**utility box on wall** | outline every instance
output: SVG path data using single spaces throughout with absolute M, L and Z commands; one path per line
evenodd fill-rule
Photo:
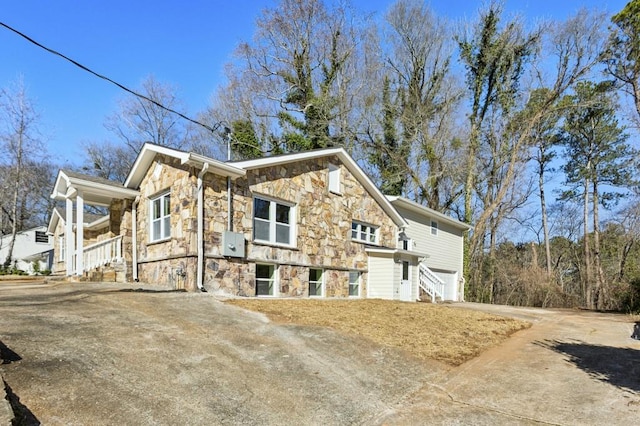
M 244 234 L 234 232 L 226 231 L 223 233 L 222 246 L 223 244 L 222 251 L 223 256 L 234 257 L 244 257 L 245 253 L 245 245 Z

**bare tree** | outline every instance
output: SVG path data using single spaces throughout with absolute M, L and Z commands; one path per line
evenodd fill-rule
M 466 44 L 463 38 L 460 45 L 464 55 L 471 59 L 467 61 L 469 87 L 473 92 L 472 112 L 470 116 L 470 146 L 468 154 L 467 186 L 477 178 L 477 155 L 481 141 L 487 141 L 487 124 L 493 122 L 485 120 L 498 112 L 509 124 L 504 129 L 518 128 L 511 139 L 505 161 L 500 185 L 487 203 L 483 203 L 482 211 L 474 218 L 475 226 L 469 242 L 471 260 L 482 254 L 482 243 L 490 219 L 504 200 L 520 170 L 527 149 L 530 132 L 543 118 L 548 110 L 579 79 L 585 76 L 599 61 L 603 43 L 603 26 L 604 18 L 602 14 L 592 14 L 582 11 L 566 21 L 548 27 L 548 38 L 542 40 L 546 45 L 544 51 L 551 52 L 550 57 L 543 57 L 547 65 L 551 64 L 554 71 L 551 75 L 544 75 L 536 62 L 530 69 L 534 78 L 531 89 L 545 87 L 549 90 L 536 111 L 523 121 L 515 122 L 517 107 L 522 101 L 522 94 L 513 79 L 521 73 L 526 63 L 515 61 L 515 52 L 526 53 L 521 49 L 533 48 L 533 36 L 523 37 L 515 24 L 509 23 L 503 33 L 498 33 L 499 9 L 494 7 L 493 12 L 488 13 L 483 20 L 484 25 L 478 28 L 475 40 L 492 48 L 485 52 L 476 49 L 477 44 Z M 502 76 L 505 91 L 497 91 L 495 85 L 500 83 L 500 79 L 490 84 L 497 76 L 477 78 L 483 76 L 494 66 L 497 73 L 501 68 L 499 59 L 508 61 L 504 66 L 513 73 L 511 77 Z M 471 215 L 472 198 L 467 187 L 465 197 L 465 213 L 467 217 Z M 521 42 L 514 44 L 507 43 L 513 37 Z M 496 51 L 502 53 L 495 59 Z M 521 40 L 529 40 L 524 45 Z M 509 48 L 504 50 L 505 43 Z
M 146 100 L 135 96 L 130 95 L 121 99 L 118 104 L 118 110 L 106 118 L 105 127 L 112 132 L 123 142 L 128 146 L 133 153 L 137 153 L 144 142 L 150 142 L 160 145 L 178 148 L 185 148 L 189 140 L 189 128 L 183 119 L 173 113 Z M 168 108 L 180 111 L 184 108 L 176 93 L 176 88 L 168 84 L 159 82 L 152 74 L 142 82 L 140 93 Z
M 533 162 L 537 179 L 543 235 L 545 251 L 545 260 L 547 279 L 552 280 L 552 267 L 546 193 L 546 175 L 554 170 L 551 164 L 556 156 L 555 146 L 557 142 L 558 123 L 560 119 L 560 112 L 557 105 L 547 106 L 546 112 L 536 124 L 532 127 L 528 136 L 531 149 L 531 161 Z M 526 120 L 527 116 L 539 111 L 539 103 L 548 96 L 548 89 L 543 88 L 532 91 L 526 106 L 522 112 L 522 119 Z
M 353 129 L 357 120 L 351 115 L 356 108 L 351 97 L 358 92 L 353 86 L 359 82 L 353 75 L 361 70 L 355 62 L 358 57 L 360 28 L 356 24 L 356 19 L 347 4 L 329 8 L 321 0 L 281 0 L 276 8 L 265 10 L 256 22 L 257 30 L 253 41 L 240 44 L 237 54 L 241 59 L 233 69 L 237 76 L 230 81 L 229 85 L 251 87 L 253 100 L 243 96 L 231 96 L 223 101 L 236 100 L 241 102 L 242 115 L 235 117 L 232 121 L 250 121 L 259 138 L 267 138 L 270 152 L 302 150 L 330 146 L 351 146 L 355 133 Z
M 107 179 L 121 182 L 125 182 L 136 154 L 128 146 L 108 141 L 98 142 L 86 142 L 83 144 L 84 154 L 83 166 L 81 166 L 82 172 L 101 177 Z
M 106 118 L 105 127 L 115 135 L 121 143 L 89 141 L 83 144 L 85 158 L 82 168 L 86 173 L 120 181 L 124 180 L 143 144 L 148 142 L 180 149 L 204 148 L 203 138 L 195 138 L 196 133 L 192 124 L 167 109 L 168 108 L 178 111 L 185 110 L 177 95 L 176 87 L 160 82 L 150 75 L 143 81 L 139 92 L 148 98 L 166 107 L 163 108 L 145 99 L 130 94 L 119 100 L 117 110 Z
M 3 267 L 7 269 L 11 265 L 16 236 L 18 232 L 22 230 L 33 212 L 27 210 L 28 206 L 28 197 L 33 195 L 31 185 L 38 176 L 37 165 L 44 156 L 44 148 L 38 130 L 38 124 L 39 116 L 32 101 L 28 95 L 23 81 L 21 77 L 16 83 L 0 91 L 0 137 L 1 149 L 4 154 L 0 159 L 2 169 L 0 186 L 3 193 L 0 202 L 2 206 L 0 214 L 3 218 L 2 224 L 8 223 L 11 236 L 7 256 L 3 261 Z
M 455 154 L 458 148 L 453 131 L 454 118 L 462 92 L 451 71 L 450 60 L 454 48 L 446 21 L 437 18 L 424 3 L 414 0 L 399 0 L 390 9 L 386 16 L 387 28 L 383 35 L 389 46 L 389 51 L 385 54 L 384 73 L 382 88 L 382 109 L 377 132 L 369 132 L 369 140 L 373 150 L 371 157 L 374 162 L 386 168 L 381 172 L 391 184 L 390 188 L 395 195 L 405 194 L 437 210 L 449 209 L 457 197 L 451 181 L 455 179 Z
M 630 95 L 633 100 L 636 112 L 635 121 L 640 129 L 640 19 L 640 0 L 631 0 L 620 12 L 611 18 L 615 26 L 611 28 L 608 45 L 604 55 L 604 59 L 609 71 L 618 81 L 624 91 Z
M 568 103 L 571 107 L 566 110 L 561 135 L 561 139 L 567 150 L 567 158 L 564 168 L 570 189 L 564 193 L 567 198 L 582 197 L 584 205 L 584 226 L 585 298 L 586 306 L 591 309 L 602 309 L 608 306 L 608 288 L 602 267 L 600 235 L 599 205 L 606 207 L 625 194 L 617 191 L 604 191 L 604 187 L 622 188 L 634 185 L 630 165 L 636 152 L 625 142 L 628 136 L 615 117 L 617 106 L 611 82 L 592 83 L 587 81 L 578 83 L 575 93 L 568 97 Z M 588 225 L 590 211 L 593 215 L 593 247 L 590 243 Z M 595 268 L 595 280 L 592 274 L 592 267 Z M 593 253 L 593 266 L 590 260 Z

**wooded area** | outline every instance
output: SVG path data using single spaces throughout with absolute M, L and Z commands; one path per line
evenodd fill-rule
M 466 241 L 467 300 L 533 306 L 582 306 L 590 309 L 640 311 L 640 194 L 637 153 L 640 124 L 640 0 L 633 0 L 612 17 L 598 11 L 582 10 L 566 21 L 535 23 L 505 14 L 501 4 L 493 1 L 482 8 L 472 22 L 451 22 L 434 14 L 422 0 L 397 0 L 384 14 L 368 16 L 347 3 L 316 0 L 283 0 L 257 18 L 254 38 L 240 44 L 226 69 L 227 83 L 219 89 L 209 109 L 196 118 L 209 127 L 229 130 L 216 133 L 188 122 L 153 103 L 137 97 L 123 97 L 115 112 L 104 121 L 114 140 L 86 143 L 82 171 L 122 181 L 143 142 L 148 141 L 226 159 L 226 141 L 230 137 L 234 160 L 334 146 L 344 147 L 388 195 L 400 195 L 474 225 Z M 0 99 L 1 144 L 6 155 L 0 162 L 0 232 L 8 235 L 45 221 L 52 208 L 48 195 L 56 165 L 48 164 L 36 110 L 20 82 L 3 90 Z M 160 104 L 178 111 L 185 111 L 174 87 L 150 76 L 138 91 Z

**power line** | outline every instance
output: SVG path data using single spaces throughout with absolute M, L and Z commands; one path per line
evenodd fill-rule
M 171 108 L 167 107 L 156 101 L 125 86 L 104 75 L 98 73 L 61 53 L 38 42 L 25 34 L 6 24 L 0 21 L 0 26 L 4 27 L 30 42 L 31 43 L 55 55 L 60 57 L 87 72 L 114 85 L 123 90 L 137 97 L 145 100 L 192 123 L 200 126 L 214 133 L 219 129 L 222 124 L 221 122 L 217 122 L 214 126 L 210 126 L 189 117 Z

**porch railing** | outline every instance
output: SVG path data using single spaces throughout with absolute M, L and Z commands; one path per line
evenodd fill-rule
M 83 262 L 85 271 L 93 269 L 122 259 L 122 236 L 116 236 L 116 237 L 103 241 L 86 246 L 83 249 Z
M 443 280 L 442 280 L 422 262 L 419 265 L 419 285 L 427 294 L 431 296 L 432 302 L 433 303 L 437 302 L 437 298 L 444 299 L 444 290 L 445 284 Z

